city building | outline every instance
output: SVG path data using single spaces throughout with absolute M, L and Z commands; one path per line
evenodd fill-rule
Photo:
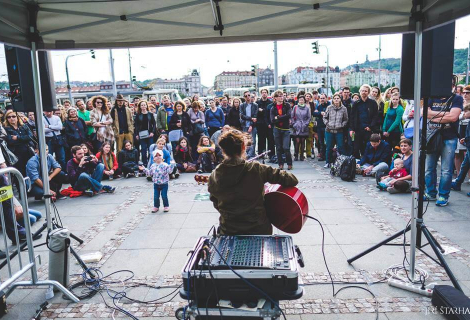
M 313 83 L 321 83 L 324 78 L 326 83 L 327 73 L 327 69 L 324 65 L 319 67 L 298 67 L 290 71 L 282 76 L 279 83 L 284 84 L 290 84 Z M 330 86 L 337 90 L 340 88 L 340 71 L 338 67 L 335 68 L 331 67 L 329 69 L 328 75 Z
M 271 86 L 274 85 L 274 70 L 270 68 L 265 68 L 267 69 L 259 69 L 258 79 L 259 85 L 259 87 L 267 86 Z
M 340 81 L 341 87 L 347 86 L 352 87 L 360 87 L 362 84 L 377 85 L 378 81 L 379 73 L 379 69 L 370 68 L 366 68 L 360 69 L 357 65 L 354 69 L 341 72 L 341 77 Z M 386 69 L 380 69 L 380 82 L 382 87 L 395 86 L 400 86 L 400 71 L 390 71 Z
M 224 71 L 215 77 L 214 86 L 215 90 L 223 90 L 229 88 L 254 87 L 256 84 L 256 76 L 251 75 L 251 71 Z
M 191 96 L 195 94 L 202 95 L 202 90 L 200 76 L 199 72 L 195 69 L 193 69 L 190 74 L 186 75 L 182 78 L 178 79 L 165 79 L 157 78 L 154 83 L 154 89 L 176 89 L 181 93 L 187 96 Z

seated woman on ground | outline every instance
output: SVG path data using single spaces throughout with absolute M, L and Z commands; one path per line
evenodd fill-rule
M 401 154 L 398 159 L 403 160 L 404 169 L 407 171 L 407 175 L 392 180 L 388 182 L 389 185 L 386 190 L 391 194 L 402 193 L 407 193 L 411 191 L 412 177 L 412 164 L 413 158 L 412 145 L 412 141 L 408 139 L 402 139 L 400 142 L 400 146 Z M 377 185 L 381 182 L 380 180 L 383 175 L 378 173 L 376 177 Z
M 185 137 L 181 137 L 179 140 L 175 150 L 174 158 L 176 163 L 176 166 L 181 174 L 188 171 L 195 172 L 195 165 L 192 158 L 191 154 L 191 150 L 188 139 Z
M 101 147 L 99 152 L 96 155 L 97 159 L 104 165 L 103 180 L 114 179 L 120 178 L 121 171 L 119 167 L 116 155 L 111 151 L 111 147 L 109 142 L 104 142 Z
M 217 164 L 217 161 L 215 153 L 215 145 L 208 136 L 202 136 L 200 139 L 197 147 L 197 151 L 199 155 L 198 163 L 200 171 L 210 173 L 214 169 Z
M 144 175 L 139 168 L 139 153 L 137 149 L 133 148 L 131 141 L 126 140 L 124 143 L 124 148 L 120 151 L 119 151 L 117 156 L 119 169 L 121 170 L 123 175 L 127 178 L 134 176 L 135 177 Z

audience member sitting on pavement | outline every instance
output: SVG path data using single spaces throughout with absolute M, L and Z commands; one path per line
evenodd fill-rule
M 121 151 L 119 151 L 117 155 L 118 163 L 120 169 L 123 175 L 127 178 L 134 176 L 136 177 L 140 175 L 139 164 L 138 165 L 139 159 L 139 154 L 137 149 L 133 148 L 132 143 L 126 139 L 123 143 L 124 147 Z
M 176 166 L 181 174 L 188 171 L 195 172 L 196 167 L 192 158 L 191 154 L 191 150 L 188 139 L 185 137 L 181 137 L 179 140 L 175 150 L 174 158 L 176 163 Z
M 388 171 L 391 160 L 391 150 L 389 145 L 386 141 L 381 141 L 379 134 L 372 134 L 370 137 L 370 142 L 368 142 L 366 146 L 365 151 L 360 161 L 361 168 L 363 171 L 363 176 L 374 176 L 379 171 Z
M 160 203 L 160 194 L 163 200 L 164 212 L 169 212 L 168 189 L 169 176 L 173 171 L 176 165 L 172 164 L 169 165 L 163 161 L 163 150 L 156 150 L 154 157 L 154 162 L 148 170 L 141 165 L 140 169 L 145 171 L 146 174 L 152 177 L 152 180 L 154 184 L 154 206 L 151 212 L 155 212 L 159 211 Z
M 110 142 L 106 142 L 102 144 L 100 151 L 96 154 L 96 158 L 104 165 L 103 180 L 110 180 L 120 178 L 121 171 L 119 168 L 117 158 L 115 154 L 111 150 Z
M 49 152 L 47 144 L 45 148 L 46 152 L 48 171 L 48 177 L 50 189 L 53 199 L 64 199 L 67 198 L 60 193 L 62 186 L 68 182 L 67 174 L 63 172 L 60 165 Z M 36 154 L 28 160 L 26 167 L 26 173 L 29 178 L 32 185 L 31 186 L 30 196 L 34 196 L 36 200 L 41 200 L 44 195 L 43 178 L 41 171 L 39 148 L 36 146 L 35 151 Z
M 461 165 L 458 177 L 452 183 L 452 189 L 456 191 L 461 191 L 461 185 L 464 181 L 467 174 L 470 169 L 470 121 L 466 128 L 465 137 L 460 139 L 460 143 L 466 146 L 466 152 L 464 160 Z M 470 104 L 467 104 L 464 109 L 464 119 L 470 119 Z M 463 89 L 463 93 L 466 95 L 470 95 L 469 85 Z M 470 192 L 466 195 L 470 197 Z
M 404 167 L 404 161 L 400 158 L 396 158 L 393 163 L 394 163 L 394 168 L 390 171 L 388 175 L 384 176 L 382 176 L 380 180 L 381 180 L 378 184 L 379 189 L 384 190 L 388 189 L 387 188 L 392 186 L 391 182 L 393 181 L 393 182 L 400 178 L 408 176 L 408 173 Z
M 169 152 L 167 153 L 170 155 L 170 159 L 172 158 L 172 154 L 173 148 L 171 143 L 167 134 L 160 134 L 157 140 L 158 141 L 160 139 L 164 139 L 165 143 L 164 144 L 164 148 L 162 148 Z
M 400 148 L 401 154 L 399 159 L 403 160 L 404 168 L 407 171 L 408 175 L 393 180 L 389 182 L 390 186 L 386 189 L 390 194 L 403 193 L 407 193 L 411 192 L 412 176 L 412 164 L 413 158 L 412 145 L 412 141 L 408 139 L 402 139 L 400 143 Z M 381 177 L 386 173 L 376 173 L 376 180 L 378 184 Z
M 199 166 L 199 171 L 210 173 L 216 167 L 217 161 L 215 154 L 215 145 L 208 136 L 202 136 L 199 141 L 197 151 L 199 153 L 199 157 L 197 162 Z
M 98 162 L 98 160 L 94 155 L 90 156 L 84 156 L 84 150 L 79 146 L 73 146 L 71 151 L 73 158 L 67 162 L 67 171 L 69 179 L 69 182 L 74 190 L 79 191 L 84 191 L 84 194 L 91 197 L 103 191 L 108 193 L 112 193 L 115 191 L 115 187 L 101 184 L 104 169 L 104 165 Z
M 24 219 L 24 213 L 23 208 L 17 198 L 14 195 L 13 200 L 15 214 L 18 224 L 19 224 L 23 227 L 25 226 Z M 42 213 L 39 211 L 29 208 L 28 216 L 30 221 L 30 225 L 32 225 L 36 222 L 42 218 Z

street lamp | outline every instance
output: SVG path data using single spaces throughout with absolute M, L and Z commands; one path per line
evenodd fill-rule
M 66 70 L 67 86 L 69 97 L 70 103 L 73 104 L 74 104 L 71 89 L 69 77 L 68 66 L 68 60 L 70 57 L 82 55 L 87 54 L 85 53 L 78 53 L 80 54 L 75 54 L 67 56 L 66 59 L 65 66 Z M 95 52 L 94 50 L 90 50 L 91 57 L 94 59 L 96 58 L 95 56 Z

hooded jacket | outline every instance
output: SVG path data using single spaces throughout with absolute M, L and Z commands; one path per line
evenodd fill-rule
M 293 174 L 261 164 L 257 162 L 247 162 L 240 158 L 224 160 L 212 173 L 209 180 L 208 187 L 210 198 L 214 206 L 219 212 L 220 233 L 226 235 L 268 235 L 272 234 L 272 226 L 268 219 L 264 205 L 264 184 L 267 182 L 275 184 L 280 184 L 284 186 L 295 186 L 299 182 Z

